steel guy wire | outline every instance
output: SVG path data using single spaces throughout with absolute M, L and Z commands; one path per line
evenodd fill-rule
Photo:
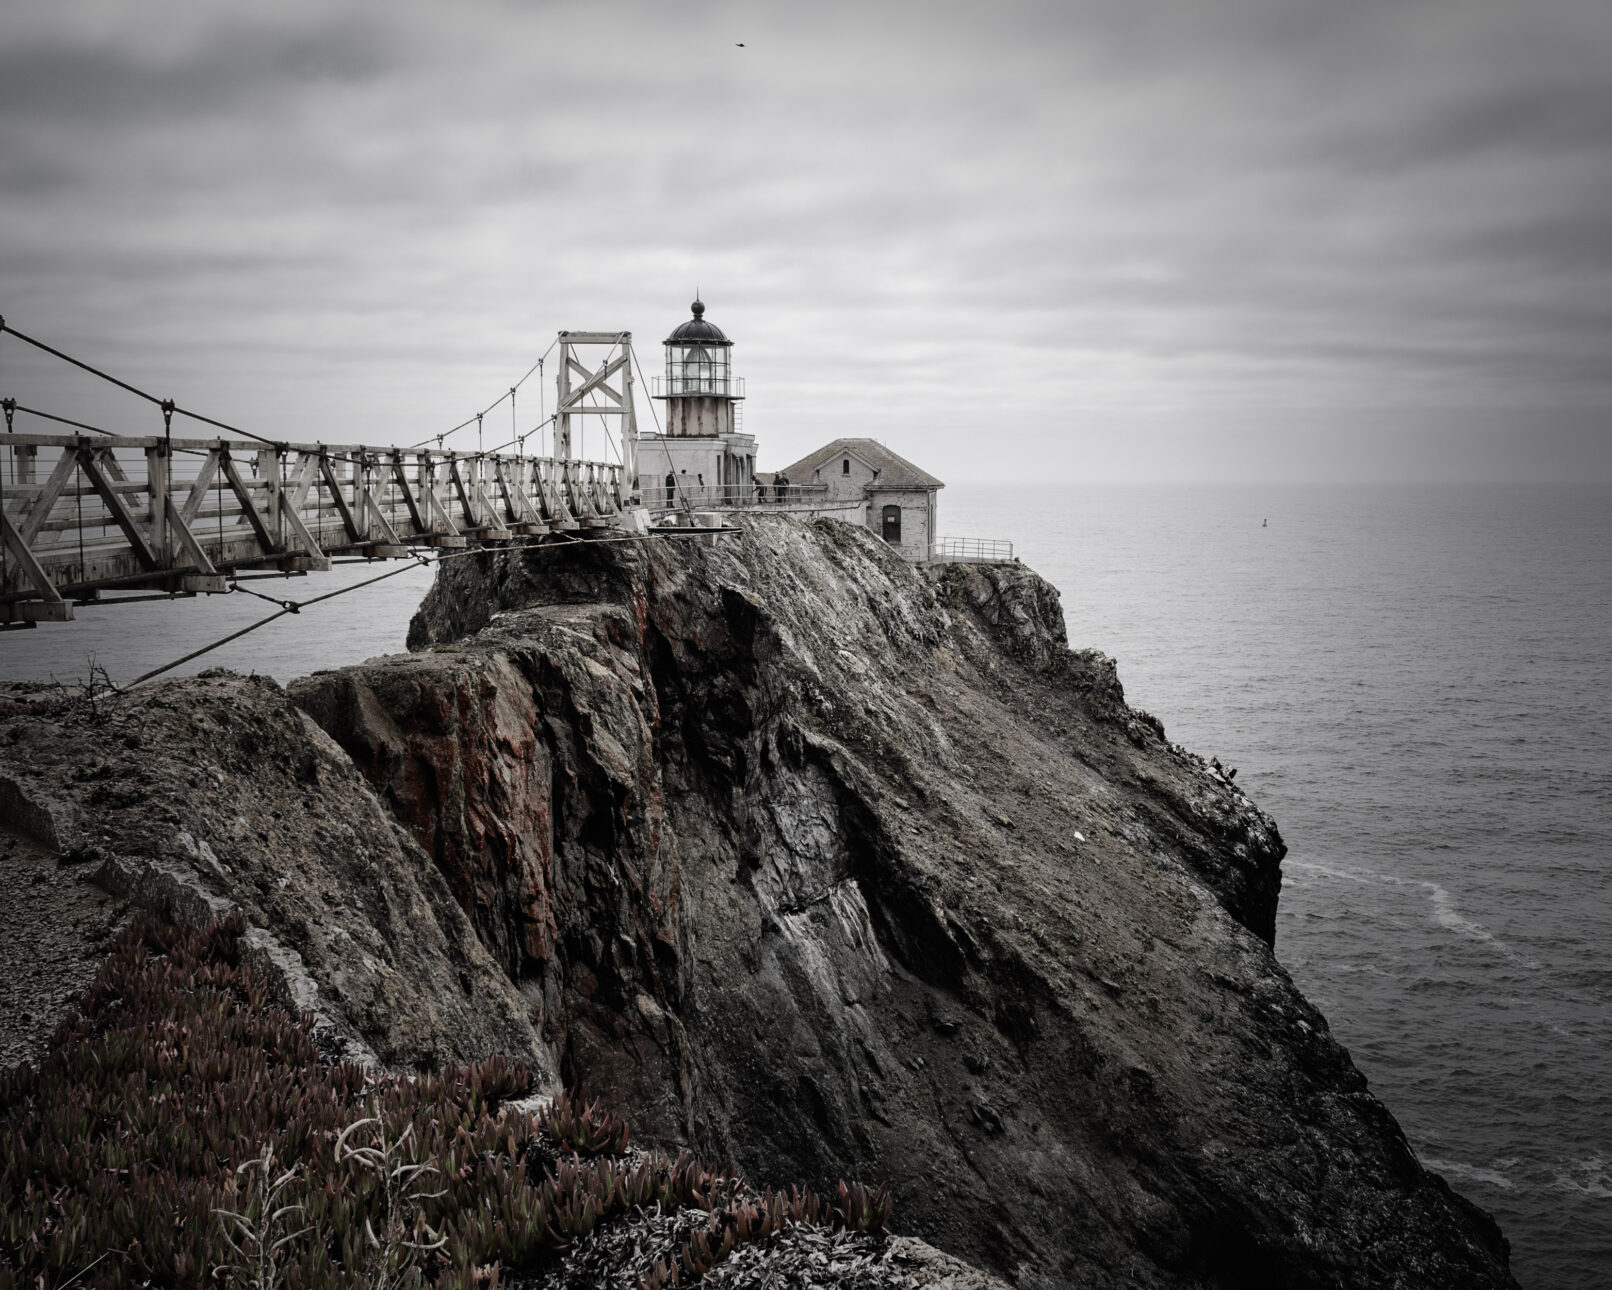
M 657 537 L 707 537 L 722 530 L 691 531 L 686 533 L 637 534 L 606 538 L 583 538 L 564 532 L 555 535 L 564 540 L 554 542 L 532 541 L 512 543 L 501 547 L 485 546 L 427 557 L 416 554 L 406 564 L 370 579 L 301 601 L 280 601 L 240 587 L 237 579 L 232 581 L 231 592 L 242 591 L 282 606 L 277 612 L 158 668 L 153 669 L 115 689 L 124 692 L 252 632 L 288 614 L 299 613 L 301 609 L 369 586 L 408 571 L 417 566 L 429 567 L 457 559 L 493 554 L 511 550 L 569 549 L 578 544 L 613 544 L 648 541 Z

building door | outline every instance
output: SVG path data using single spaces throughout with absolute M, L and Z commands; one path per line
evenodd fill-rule
M 882 510 L 882 536 L 886 542 L 895 545 L 899 545 L 901 541 L 901 508 L 897 505 L 885 505 Z

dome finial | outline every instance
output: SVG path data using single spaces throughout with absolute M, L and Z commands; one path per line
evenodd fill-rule
M 706 306 L 699 298 L 697 289 L 696 297 L 690 306 L 692 317 L 684 320 L 675 327 L 665 341 L 667 345 L 691 343 L 725 346 L 732 344 L 717 326 L 704 317 Z

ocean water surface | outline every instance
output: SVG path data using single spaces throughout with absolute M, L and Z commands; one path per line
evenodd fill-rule
M 1612 705 L 1612 491 L 1604 488 L 1167 488 L 1042 490 L 950 489 L 941 495 L 943 532 L 1013 539 L 1022 558 L 1061 588 L 1071 642 L 1116 655 L 1128 699 L 1161 717 L 1171 738 L 1240 770 L 1238 782 L 1277 819 L 1288 844 L 1276 952 L 1402 1125 L 1422 1160 L 1499 1219 L 1513 1246 L 1513 1270 L 1526 1288 L 1612 1286 Z
M 1071 643 L 1116 655 L 1129 699 L 1161 717 L 1171 738 L 1239 769 L 1239 781 L 1278 821 L 1289 846 L 1276 950 L 1404 1128 L 1423 1161 L 1501 1220 L 1523 1286 L 1576 1288 L 1612 1285 L 1612 674 L 1612 490 L 1601 488 L 987 488 L 951 485 L 940 496 L 942 533 L 1013 539 L 1022 558 L 1061 588 Z M 123 681 L 273 612 L 273 606 L 237 595 L 79 611 L 76 624 L 0 635 L 0 677 L 72 681 L 94 660 Z M 302 611 L 176 670 L 227 666 L 283 679 L 397 650 L 431 572 L 417 569 Z M 325 575 L 252 586 L 299 600 L 385 569 L 357 564 Z

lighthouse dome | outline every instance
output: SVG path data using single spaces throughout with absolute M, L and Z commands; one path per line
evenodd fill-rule
M 728 346 L 732 344 L 720 328 L 703 317 L 705 307 L 702 301 L 696 300 L 691 305 L 692 317 L 675 328 L 663 343 L 667 345 L 680 344 L 710 344 Z

